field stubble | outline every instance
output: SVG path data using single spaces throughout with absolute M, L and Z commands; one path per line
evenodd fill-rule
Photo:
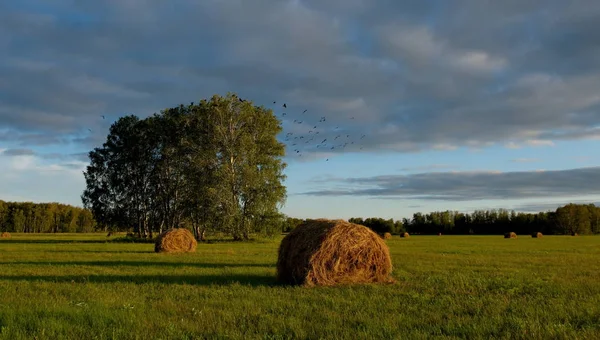
M 278 285 L 275 280 L 275 265 L 280 238 L 249 243 L 229 243 L 199 244 L 195 254 L 155 254 L 152 244 L 126 243 L 106 243 L 105 234 L 33 235 L 13 234 L 11 240 L 0 240 L 0 339 L 53 339 L 57 338 L 88 339 L 159 339 L 225 338 L 242 339 L 334 338 L 487 339 L 599 339 L 600 333 L 600 237 L 545 236 L 541 239 L 525 238 L 505 239 L 501 236 L 417 236 L 406 239 L 395 237 L 387 242 L 393 259 L 395 284 L 304 288 Z

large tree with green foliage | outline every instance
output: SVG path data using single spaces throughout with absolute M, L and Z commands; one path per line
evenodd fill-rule
M 109 227 L 132 228 L 140 235 L 152 236 L 153 231 L 159 232 L 166 228 L 186 225 L 192 227 L 200 240 L 208 229 L 223 232 L 238 240 L 248 239 L 253 232 L 268 234 L 280 230 L 282 215 L 277 211 L 287 196 L 283 183 L 285 163 L 281 159 L 285 150 L 284 145 L 276 140 L 276 136 L 282 129 L 280 123 L 271 110 L 256 106 L 230 93 L 225 97 L 216 95 L 195 105 L 181 105 L 143 119 L 133 116 L 123 117 L 114 123 L 104 145 L 90 152 L 90 164 L 84 174 L 87 186 L 82 196 L 84 205 L 90 208 L 99 224 Z

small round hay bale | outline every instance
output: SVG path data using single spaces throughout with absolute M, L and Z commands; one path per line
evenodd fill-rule
M 508 233 L 504 234 L 504 238 L 510 239 L 514 238 L 515 239 L 517 238 L 517 234 L 513 232 Z
M 182 228 L 173 228 L 164 232 L 158 236 L 155 245 L 155 252 L 175 253 L 190 252 L 195 252 L 197 246 L 197 242 L 192 233 L 188 229 Z
M 438 232 L 438 236 L 442 236 L 442 235 L 441 231 L 439 234 Z
M 282 283 L 309 286 L 330 286 L 340 284 L 365 283 L 391 283 L 396 281 L 390 277 L 392 265 L 389 249 L 381 237 L 367 227 L 342 220 L 317 219 L 305 222 L 298 226 L 282 239 L 279 249 L 277 265 L 277 280 Z
M 387 240 L 387 239 L 391 239 L 392 238 L 392 234 L 388 232 L 386 232 L 385 234 L 384 232 L 383 238 Z
M 402 233 L 399 235 L 403 238 L 408 238 L 410 237 L 409 233 L 405 232 L 403 233 Z
M 11 234 L 8 232 L 3 232 L 0 234 L 0 238 L 11 238 Z
M 537 232 L 532 234 L 532 238 L 542 238 L 543 236 L 544 235 L 540 232 Z
M 578 236 L 578 233 L 574 232 L 573 231 L 572 236 Z

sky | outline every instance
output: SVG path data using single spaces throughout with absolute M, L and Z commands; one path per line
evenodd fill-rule
M 278 138 L 287 144 L 286 167 L 288 199 L 281 212 L 298 218 L 409 217 L 416 212 L 505 208 L 528 212 L 553 210 L 564 203 L 600 203 L 600 38 L 600 1 L 463 0 L 451 1 L 333 0 L 172 0 L 40 1 L 8 0 L 0 2 L 0 199 L 8 201 L 59 202 L 80 206 L 88 151 L 104 143 L 111 123 L 129 113 L 144 118 L 160 110 L 230 92 L 273 110 L 285 128 Z M 317 147 L 322 137 L 328 144 Z

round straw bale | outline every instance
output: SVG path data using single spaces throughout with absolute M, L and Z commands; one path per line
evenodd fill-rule
M 515 239 L 517 238 L 517 234 L 513 232 L 508 233 L 504 234 L 504 238 L 510 239 L 515 238 Z
M 197 242 L 194 237 L 192 233 L 187 229 L 183 228 L 173 228 L 164 232 L 158 236 L 155 245 L 155 252 L 177 253 L 186 252 L 195 252 L 197 246 Z
M 391 239 L 392 238 L 392 234 L 388 232 L 386 232 L 385 234 L 384 232 L 383 238 L 387 240 L 387 239 Z
M 0 238 L 11 238 L 11 234 L 8 232 L 3 232 L 0 234 Z
M 574 232 L 572 232 L 572 236 L 578 236 L 578 233 Z
M 404 238 L 408 238 L 410 237 L 409 233 L 405 232 L 403 233 L 401 233 L 400 236 Z
M 537 232 L 532 234 L 532 238 L 542 238 L 543 236 L 544 235 L 540 232 Z
M 283 238 L 279 248 L 277 266 L 277 280 L 283 283 L 308 286 L 330 286 L 338 284 L 396 282 L 390 276 L 392 269 L 392 264 L 389 249 L 381 237 L 367 227 L 342 220 L 317 219 L 303 223 L 298 226 Z

